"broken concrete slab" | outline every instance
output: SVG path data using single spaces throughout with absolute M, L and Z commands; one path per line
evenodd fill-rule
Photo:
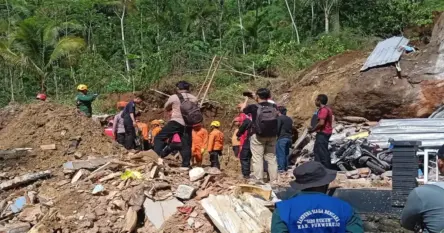
M 0 150 L 0 159 L 6 160 L 8 159 L 12 159 L 19 158 L 19 157 L 28 155 L 32 148 L 14 148 L 16 149 L 6 150 Z
M 8 224 L 2 227 L 0 227 L 0 232 L 3 233 L 27 233 L 30 229 L 31 227 L 29 223 L 18 223 L 14 224 Z
M 33 173 L 29 173 L 18 177 L 13 178 L 15 179 L 10 180 L 0 183 L 0 190 L 4 190 L 12 188 L 25 184 L 41 179 L 51 176 L 51 171 L 49 170 L 47 170 L 45 171 Z
M 206 173 L 204 169 L 200 167 L 195 167 L 197 168 L 194 168 L 189 171 L 190 181 L 193 182 L 198 180 L 204 177 Z
M 153 179 L 158 175 L 159 171 L 159 166 L 155 165 L 151 170 L 150 173 L 149 178 Z
M 110 158 L 98 158 L 100 159 L 81 160 L 76 160 L 67 162 L 63 164 L 63 166 L 65 169 L 76 170 L 84 168 L 82 169 L 94 169 L 107 163 L 112 161 L 112 159 Z
M 175 198 L 173 198 L 168 200 L 160 201 L 156 202 L 148 198 L 147 198 L 144 203 L 143 205 L 145 213 L 145 215 L 150 222 L 157 228 L 155 229 L 160 229 L 164 222 L 167 220 L 177 212 L 177 207 L 181 207 L 184 204 Z
M 186 185 L 179 185 L 175 193 L 175 196 L 180 199 L 185 200 L 189 200 L 194 194 L 196 190 L 194 187 Z
M 42 150 L 56 150 L 56 144 L 50 144 L 46 145 L 41 145 L 40 148 Z

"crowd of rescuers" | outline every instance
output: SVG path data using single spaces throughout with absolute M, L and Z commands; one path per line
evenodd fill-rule
M 289 164 L 289 157 L 293 134 L 293 121 L 287 114 L 287 108 L 273 101 L 270 90 L 266 88 L 260 88 L 254 93 L 244 93 L 245 101 L 238 105 L 239 112 L 231 124 L 232 133 L 230 139 L 233 155 L 239 159 L 243 178 L 253 184 L 276 183 L 282 175 L 292 172 L 295 180 L 289 183 L 296 194 L 289 199 L 278 202 L 272 216 L 271 233 L 320 232 L 364 232 L 362 220 L 350 204 L 338 198 L 327 195 L 329 184 L 336 179 L 336 170 L 332 167 L 328 145 L 333 129 L 334 114 L 328 104 L 328 95 L 321 94 L 316 97 L 314 104 L 316 108 L 308 132 L 316 134 L 314 148 L 314 161 L 307 162 L 291 170 Z M 225 140 L 223 126 L 219 120 L 212 121 L 208 131 L 203 124 L 203 117 L 195 96 L 190 93 L 191 85 L 185 81 L 181 81 L 176 84 L 176 94 L 170 96 L 164 106 L 164 110 L 169 113 L 169 121 L 153 120 L 149 125 L 142 123 L 136 108 L 142 101 L 142 96 L 135 96 L 130 102 L 119 102 L 117 106 L 119 110 L 110 124 L 111 133 L 115 140 L 129 149 L 153 149 L 159 157 L 158 163 L 163 163 L 163 158 L 175 152 L 179 152 L 182 158 L 181 170 L 188 170 L 193 166 L 202 166 L 205 156 L 209 157 L 211 167 L 221 169 L 220 159 L 224 152 Z M 401 217 L 401 223 L 404 228 L 418 232 L 442 232 L 444 228 L 444 203 L 441 199 L 444 195 L 444 183 L 422 185 L 411 192 Z M 91 104 L 98 95 L 88 95 L 86 85 L 78 85 L 79 93 L 76 98 L 79 111 L 88 118 L 92 115 Z M 438 152 L 438 163 L 440 172 L 444 174 L 444 145 Z

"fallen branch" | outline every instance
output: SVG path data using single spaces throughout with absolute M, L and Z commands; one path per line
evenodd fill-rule
M 23 175 L 19 177 L 14 178 L 14 179 L 3 182 L 0 185 L 0 190 L 4 190 L 12 188 L 25 184 L 44 178 L 48 177 L 51 175 L 51 171 L 49 170 L 44 171 L 35 173 L 30 173 Z
M 168 97 L 169 97 L 171 96 L 165 93 L 154 89 L 150 89 L 150 90 L 162 95 Z
M 209 81 L 208 85 L 204 94 L 202 98 L 202 101 L 201 101 L 200 105 L 201 107 L 208 93 L 210 87 L 214 79 L 216 73 L 218 69 L 222 59 L 221 57 L 216 65 L 211 78 Z
M 215 55 L 212 60 L 210 67 L 208 70 L 207 76 L 206 77 L 197 95 L 197 97 L 198 99 L 200 95 L 203 90 L 204 87 L 207 81 L 210 74 L 215 60 L 217 56 Z

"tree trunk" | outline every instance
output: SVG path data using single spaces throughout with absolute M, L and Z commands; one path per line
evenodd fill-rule
M 54 83 L 55 87 L 56 99 L 59 100 L 58 84 L 57 80 L 57 76 L 58 75 L 54 74 Z
M 11 96 L 11 102 L 15 102 L 14 90 L 13 75 L 11 69 L 12 68 L 8 68 L 10 79 Z
M 285 0 L 286 5 L 291 19 L 292 23 L 293 26 L 296 34 L 297 43 L 300 44 L 300 41 L 298 29 L 292 14 L 291 11 L 290 7 L 288 3 L 288 0 Z
M 329 13 L 327 9 L 324 10 L 325 26 L 325 32 L 328 33 L 329 33 Z
M 157 30 L 156 40 L 157 48 L 157 52 L 160 52 L 160 48 L 159 44 L 160 38 L 160 33 L 159 18 L 158 20 L 159 14 L 159 9 L 158 0 L 156 0 L 156 16 L 157 26 L 156 30 Z
M 203 42 L 205 42 L 206 44 L 206 39 L 205 34 L 204 27 L 201 27 L 202 36 Z
M 314 35 L 314 27 L 315 15 L 314 8 L 315 4 L 314 0 L 311 0 L 311 35 Z
M 125 58 L 123 59 L 125 60 L 126 72 L 129 73 L 130 71 L 129 61 L 128 58 L 128 54 L 125 42 L 124 25 L 124 19 L 126 11 L 126 0 L 123 2 L 122 15 L 118 18 L 120 18 L 121 36 L 122 46 L 124 53 Z
M 241 30 L 242 42 L 243 53 L 245 56 L 246 52 L 246 47 L 244 33 L 244 29 L 242 21 L 241 6 L 240 0 L 237 0 L 238 6 L 239 19 L 240 23 Z

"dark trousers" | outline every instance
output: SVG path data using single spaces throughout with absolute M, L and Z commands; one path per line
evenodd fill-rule
M 240 159 L 242 175 L 246 178 L 250 176 L 251 170 L 250 171 L 251 166 L 251 162 L 252 154 L 250 148 L 250 138 L 246 139 L 242 147 L 240 154 Z
M 240 146 L 234 146 L 232 147 L 234 154 L 234 156 L 236 157 L 240 156 L 239 155 Z
M 282 138 L 278 139 L 276 147 L 276 153 L 278 166 L 278 170 L 279 172 L 283 172 L 287 171 L 288 167 L 288 158 L 291 145 L 291 139 L 289 138 Z
M 219 155 L 220 156 L 222 155 L 222 151 L 220 150 L 216 150 L 218 151 L 213 151 L 209 152 L 210 158 L 211 167 L 215 167 L 219 169 L 220 169 Z
M 328 149 L 329 139 L 331 135 L 320 132 L 317 132 L 314 147 L 314 151 L 315 161 L 317 161 L 321 163 L 327 168 L 331 168 L 331 160 L 330 153 Z
M 181 148 L 180 153 L 182 157 L 182 167 L 189 167 L 190 165 L 191 156 L 192 136 L 191 138 L 192 132 L 192 127 L 186 127 L 174 121 L 169 121 L 162 129 L 159 133 L 154 139 L 154 151 L 162 158 L 167 156 L 168 154 L 164 153 L 164 149 L 166 145 L 166 141 L 170 139 L 176 133 L 180 134 L 181 140 Z
M 124 145 L 125 143 L 125 133 L 117 133 L 116 137 L 116 141 L 121 145 Z
M 130 120 L 124 120 L 125 136 L 125 140 L 124 147 L 128 150 L 135 149 L 136 145 L 135 146 L 136 133 L 136 129 L 135 129 L 132 121 Z

